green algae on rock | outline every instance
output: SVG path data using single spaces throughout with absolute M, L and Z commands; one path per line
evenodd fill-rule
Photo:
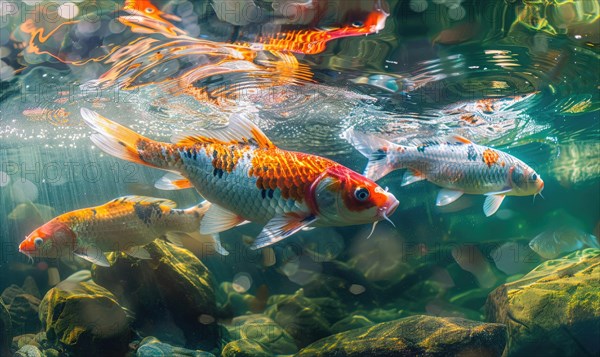
M 42 352 L 38 347 L 31 345 L 25 345 L 17 351 L 14 356 L 17 357 L 43 357 L 44 355 Z
M 311 299 L 305 297 L 301 288 L 294 295 L 284 296 L 274 296 L 270 298 L 268 303 L 269 307 L 265 310 L 265 314 L 271 318 L 288 332 L 294 339 L 297 346 L 303 347 L 319 339 L 330 335 L 330 323 L 323 315 L 320 307 Z
M 507 336 L 505 326 L 500 324 L 484 323 L 458 318 L 444 318 L 421 315 L 417 315 L 397 320 L 381 323 L 373 326 L 360 328 L 333 335 L 320 340 L 302 349 L 297 356 L 366 356 L 370 355 L 385 356 L 413 355 L 426 356 L 453 356 L 462 355 L 501 356 L 505 347 Z
M 172 346 L 159 340 L 154 337 L 150 336 L 145 338 L 140 342 L 136 352 L 136 357 L 168 357 L 172 356 L 189 357 L 215 357 L 212 353 L 196 350 L 191 350 L 179 347 Z
M 334 334 L 358 328 L 367 327 L 372 326 L 374 323 L 366 317 L 362 315 L 352 315 L 338 321 L 331 326 L 331 330 Z
M 219 331 L 216 321 L 216 306 L 212 275 L 205 265 L 189 251 L 159 239 L 145 246 L 152 259 L 142 260 L 130 257 L 122 253 L 111 253 L 107 256 L 112 266 L 105 267 L 92 266 L 93 280 L 113 292 L 121 303 L 136 315 L 133 327 L 145 334 L 155 336 L 163 341 L 175 344 L 185 343 L 185 347 L 194 349 L 211 350 L 216 347 L 219 340 Z
M 232 321 L 229 330 L 231 337 L 235 340 L 246 339 L 258 342 L 274 354 L 292 354 L 297 352 L 298 350 L 293 338 L 280 326 L 274 321 L 268 317 L 261 314 L 255 314 L 236 317 Z
M 246 339 L 243 339 L 229 342 L 223 349 L 221 353 L 221 357 L 269 357 L 273 356 L 273 353 L 260 343 L 252 340 Z
M 242 315 L 247 313 L 250 311 L 250 307 L 255 298 L 254 296 L 248 293 L 241 293 L 235 290 L 231 282 L 221 282 L 217 291 L 217 299 L 220 304 L 220 308 L 227 313 L 236 316 Z
M 486 307 L 488 320 L 507 324 L 510 338 L 507 351 L 509 355 L 524 355 L 541 354 L 547 356 L 556 356 L 573 355 L 574 351 L 581 355 L 597 355 L 600 351 L 600 281 L 600 249 L 589 248 L 572 253 L 562 258 L 544 262 L 519 280 L 500 286 L 489 295 Z
M 94 283 L 88 282 L 77 283 L 65 281 L 48 291 L 44 297 L 39 307 L 39 317 L 45 330 L 49 342 L 62 344 L 72 350 L 76 355 L 121 354 L 127 350 L 127 346 L 130 336 L 129 322 L 125 311 L 118 303 L 115 296 L 104 288 Z
M 46 341 L 46 336 L 45 332 L 41 332 L 37 334 L 26 334 L 13 337 L 12 347 L 15 351 L 21 348 L 26 345 L 32 345 L 41 348 L 43 343 Z

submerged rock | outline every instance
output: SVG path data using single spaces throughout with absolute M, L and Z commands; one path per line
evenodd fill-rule
M 223 357 L 270 357 L 274 354 L 271 352 L 264 346 L 258 342 L 252 340 L 246 339 L 243 339 L 229 342 L 223 349 L 221 355 Z
M 296 353 L 298 350 L 293 338 L 280 326 L 274 321 L 268 317 L 261 314 L 256 314 L 252 315 L 247 315 L 234 318 L 231 322 L 232 326 L 229 330 L 231 337 L 235 340 L 248 339 L 259 343 L 271 352 L 275 354 L 289 354 Z
M 38 308 L 40 301 L 38 298 L 27 293 L 20 287 L 13 284 L 5 289 L 2 294 L 2 299 L 6 305 L 11 317 L 13 335 L 19 335 L 29 333 L 38 332 L 40 329 L 40 324 L 38 316 Z
M 218 294 L 218 298 L 222 310 L 226 311 L 234 316 L 242 315 L 250 311 L 250 307 L 255 298 L 254 296 L 248 293 L 243 293 L 236 291 L 231 282 L 223 282 L 219 285 Z
M 12 285 L 8 286 L 2 293 L 0 297 L 7 306 L 9 306 L 17 295 L 24 294 L 25 292 L 23 289 L 16 285 L 12 284 Z
M 598 355 L 600 351 L 600 278 L 600 250 L 591 248 L 575 252 L 560 259 L 546 261 L 519 280 L 500 286 L 489 295 L 486 306 L 488 320 L 507 324 L 509 333 L 508 355 L 542 355 L 546 356 L 583 355 Z
M 39 316 L 46 333 L 49 342 L 62 344 L 72 350 L 77 355 L 118 355 L 126 352 L 130 336 L 129 322 L 124 309 L 118 304 L 114 295 L 99 285 L 89 282 L 78 283 L 65 281 L 59 284 L 45 295 L 39 307 Z
M 15 297 L 9 307 L 9 312 L 11 315 L 13 326 L 13 332 L 16 334 L 21 334 L 37 332 L 39 331 L 41 327 L 38 315 L 40 299 L 28 294 L 22 294 L 15 296 Z
M 269 316 L 289 333 L 294 339 L 297 346 L 303 347 L 321 338 L 330 335 L 330 324 L 324 316 L 319 306 L 311 299 L 305 297 L 302 288 L 293 295 L 284 297 L 274 296 L 270 300 L 270 306 L 265 310 L 265 314 Z
M 44 356 L 38 347 L 31 345 L 25 345 L 17 351 L 14 356 L 17 357 L 42 357 Z
M 0 298 L 0 355 L 10 355 L 10 349 L 12 338 L 12 324 L 10 315 L 7 308 Z
M 219 331 L 216 321 L 216 306 L 212 275 L 203 263 L 189 251 L 160 240 L 156 240 L 145 247 L 153 258 L 148 260 L 140 260 L 121 253 L 111 253 L 107 256 L 112 265 L 106 268 L 93 265 L 92 275 L 95 281 L 114 293 L 122 304 L 136 315 L 134 328 L 146 335 L 156 336 L 167 343 L 184 344 L 188 348 L 208 350 L 215 348 L 219 339 Z
M 506 329 L 503 325 L 477 322 L 460 318 L 444 318 L 421 315 L 418 315 L 383 323 L 372 326 L 351 330 L 324 338 L 302 349 L 297 356 L 367 356 L 371 355 L 384 356 L 443 356 L 447 355 L 456 356 L 500 356 L 504 350 L 507 336 Z
M 183 356 L 198 357 L 215 357 L 212 353 L 196 350 L 191 350 L 179 347 L 172 346 L 162 342 L 154 337 L 150 336 L 143 339 L 140 343 L 135 355 L 138 357 L 163 357 L 178 356 L 185 357 Z
M 15 351 L 21 348 L 26 345 L 30 345 L 38 347 L 41 347 L 46 339 L 46 334 L 43 332 L 36 334 L 27 334 L 16 336 L 13 339 L 12 347 Z
M 351 315 L 337 322 L 330 327 L 333 334 L 338 333 L 358 328 L 372 326 L 374 323 L 366 317 L 362 315 Z

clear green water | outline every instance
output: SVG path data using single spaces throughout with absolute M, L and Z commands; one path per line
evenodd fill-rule
M 439 187 L 424 181 L 400 188 L 401 172 L 395 172 L 380 180 L 401 202 L 391 218 L 396 226 L 380 223 L 368 241 L 369 226 L 315 229 L 295 235 L 264 252 L 250 251 L 245 243 L 262 229 L 254 223 L 222 233 L 222 242 L 232 255 L 201 257 L 213 275 L 219 309 L 215 321 L 227 326 L 234 317 L 261 311 L 279 295 L 293 295 L 301 289 L 308 298 L 331 298 L 340 304 L 333 307 L 321 306 L 319 314 L 364 315 L 373 323 L 414 315 L 457 316 L 484 322 L 487 294 L 505 282 L 517 279 L 546 260 L 527 246 L 536 235 L 567 230 L 574 243 L 564 243 L 568 251 L 579 249 L 577 236 L 600 233 L 599 34 L 600 4 L 596 1 L 386 1 L 389 17 L 380 33 L 331 41 L 323 53 L 294 55 L 313 72 L 314 82 L 297 81 L 275 85 L 277 75 L 257 77 L 243 73 L 208 76 L 194 84 L 197 88 L 239 85 L 237 101 L 220 107 L 185 96 L 174 96 L 155 83 L 184 69 L 183 62 L 202 66 L 214 60 L 206 53 L 184 56 L 178 64 L 162 61 L 140 75 L 123 75 L 145 86 L 129 90 L 110 83 L 100 92 L 84 92 L 80 85 L 98 79 L 112 65 L 108 63 L 65 64 L 47 55 L 24 52 L 15 43 L 26 40 L 18 29 L 35 2 L 16 2 L 17 12 L 5 7 L 0 22 L 2 60 L 0 90 L 0 290 L 33 276 L 42 297 L 51 287 L 55 267 L 62 279 L 82 269 L 89 269 L 88 262 L 36 259 L 33 264 L 16 249 L 21 240 L 52 215 L 101 204 L 120 196 L 132 194 L 169 198 L 186 208 L 201 198 L 191 191 L 159 191 L 152 186 L 163 173 L 104 155 L 89 141 L 90 130 L 80 121 L 79 108 L 88 107 L 145 135 L 165 140 L 175 131 L 224 123 L 229 111 L 252 111 L 266 134 L 281 148 L 326 156 L 360 172 L 367 161 L 339 135 L 350 126 L 400 142 L 459 133 L 475 141 L 507 152 L 530 164 L 545 180 L 544 197 L 508 197 L 495 216 L 487 218 L 482 213 L 483 196 L 465 196 L 447 207 L 434 206 Z M 236 27 L 218 20 L 206 3 L 173 2 L 167 3 L 193 36 L 219 42 L 248 38 L 271 28 L 268 21 Z M 112 33 L 104 26 L 72 30 L 43 44 L 65 59 L 79 60 L 104 54 L 110 45 L 127 43 L 140 34 Z M 132 323 L 139 338 L 152 335 L 172 345 L 203 348 L 217 354 L 226 334 L 198 344 L 184 340 L 183 333 Z M 325 4 L 330 9 L 317 25 L 329 26 L 369 11 L 371 1 Z M 508 103 L 489 112 L 470 108 L 486 97 Z M 93 2 L 110 19 L 121 4 Z M 598 354 L 584 342 L 580 350 L 566 350 L 567 355 Z M 41 17 L 36 26 L 50 29 L 58 23 Z M 258 300 L 259 307 L 249 309 L 242 299 Z M 527 99 L 513 103 L 513 97 L 532 94 Z M 474 114 L 481 121 L 476 125 L 467 123 Z M 257 3 L 267 9 L 269 0 Z

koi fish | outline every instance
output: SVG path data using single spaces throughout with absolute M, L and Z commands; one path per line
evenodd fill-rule
M 257 38 L 257 42 L 248 44 L 238 43 L 242 46 L 249 46 L 254 50 L 277 51 L 286 51 L 303 54 L 317 54 L 324 51 L 328 42 L 336 39 L 366 35 L 376 33 L 384 29 L 386 20 L 389 15 L 380 6 L 376 5 L 374 10 L 370 13 L 364 21 L 355 21 L 349 24 L 340 27 L 324 29 L 306 29 L 288 32 L 282 32 Z
M 529 247 L 539 255 L 546 259 L 553 259 L 565 253 L 569 253 L 573 251 L 589 247 L 594 248 L 600 248 L 599 240 L 593 235 L 577 229 L 575 228 L 561 227 L 557 229 L 544 231 L 532 239 L 529 243 Z
M 167 13 L 162 11 L 148 0 L 126 0 L 123 7 L 124 11 L 130 14 L 126 16 L 119 16 L 117 19 L 126 26 L 130 27 L 133 32 L 150 34 L 158 32 L 168 36 L 186 35 L 188 33 L 172 24 L 169 20 L 180 22 L 182 19 L 175 15 Z
M 483 194 L 487 196 L 484 205 L 484 214 L 489 217 L 495 213 L 506 196 L 519 196 L 536 195 L 542 192 L 544 183 L 539 174 L 526 164 L 512 155 L 487 147 L 478 145 L 463 137 L 456 135 L 444 139 L 416 142 L 417 146 L 401 146 L 380 138 L 355 132 L 351 128 L 343 135 L 356 149 L 370 160 L 363 174 L 372 180 L 377 180 L 393 170 L 407 168 L 401 185 L 405 186 L 418 181 L 427 180 L 443 188 L 437 196 L 436 206 L 442 206 L 452 203 L 464 194 Z
M 144 137 L 83 107 L 81 113 L 84 120 L 96 133 L 91 136 L 92 142 L 100 149 L 113 156 L 144 165 L 171 171 L 157 182 L 156 187 L 160 189 L 174 189 L 193 188 L 212 204 L 202 219 L 200 234 L 215 234 L 249 221 L 266 224 L 252 245 L 252 249 L 262 248 L 280 241 L 303 229 L 320 226 L 342 226 L 369 223 L 375 224 L 391 215 L 399 204 L 396 198 L 371 180 L 331 160 L 314 155 L 283 150 L 274 145 L 262 131 L 248 119 L 238 114 L 231 115 L 228 126 L 220 129 L 183 133 L 172 137 L 173 143 L 157 142 Z
M 198 232 L 201 220 L 211 205 L 207 201 L 187 209 L 176 209 L 176 203 L 170 200 L 140 196 L 125 196 L 113 200 L 103 205 L 68 212 L 54 218 L 32 232 L 19 244 L 19 251 L 30 257 L 40 257 L 53 258 L 68 257 L 73 254 L 101 266 L 110 266 L 104 252 L 121 251 L 131 256 L 142 259 L 150 259 L 149 253 L 143 246 L 164 235 L 174 244 L 181 245 L 182 234 L 205 240 Z M 229 254 L 221 245 L 218 235 L 214 235 L 210 238 L 217 252 L 224 255 Z

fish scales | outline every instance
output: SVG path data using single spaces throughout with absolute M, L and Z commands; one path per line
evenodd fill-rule
M 238 211 L 243 219 L 264 223 L 277 214 L 297 211 L 299 207 L 305 205 L 304 198 L 307 187 L 322 171 L 337 164 L 330 160 L 301 153 L 282 150 L 276 148 L 264 149 L 255 145 L 245 144 L 226 145 L 215 143 L 198 143 L 192 146 L 141 141 L 137 145 L 141 159 L 162 168 L 186 173 L 186 177 L 192 181 L 200 194 L 209 201 L 217 203 L 226 208 Z
M 167 231 L 177 229 L 185 232 L 192 231 L 199 226 L 201 217 L 183 214 L 183 210 L 166 207 L 157 203 L 145 204 L 120 200 L 121 201 L 112 201 L 102 206 L 72 211 L 61 219 L 71 226 L 73 231 L 77 236 L 79 246 L 93 242 L 100 249 L 104 251 L 113 251 L 116 246 L 133 242 L 147 244 Z M 102 229 L 97 229 L 100 224 Z
M 444 183 L 453 187 L 471 189 L 465 192 L 480 193 L 492 190 L 500 190 L 506 186 L 506 178 L 513 162 L 512 158 L 503 153 L 499 153 L 495 160 L 486 162 L 483 158 L 485 152 L 489 153 L 491 149 L 475 145 L 426 144 L 415 148 L 407 147 L 404 151 L 396 153 L 402 163 L 402 167 L 413 169 L 422 174 L 429 180 L 437 184 Z M 462 185 L 453 185 L 462 181 Z
M 156 187 L 163 189 L 178 189 L 193 188 L 212 204 L 201 222 L 200 233 L 206 235 L 218 233 L 248 221 L 267 224 L 250 247 L 254 249 L 262 248 L 284 239 L 306 227 L 323 226 L 341 226 L 375 222 L 386 218 L 394 212 L 399 203 L 395 197 L 371 180 L 331 160 L 314 155 L 283 150 L 276 147 L 260 129 L 241 113 L 232 114 L 228 125 L 223 128 L 178 134 L 171 139 L 175 144 L 157 142 L 142 136 L 83 107 L 81 113 L 84 120 L 96 133 L 91 136 L 92 141 L 102 150 L 114 156 L 130 161 L 171 172 L 157 182 Z

